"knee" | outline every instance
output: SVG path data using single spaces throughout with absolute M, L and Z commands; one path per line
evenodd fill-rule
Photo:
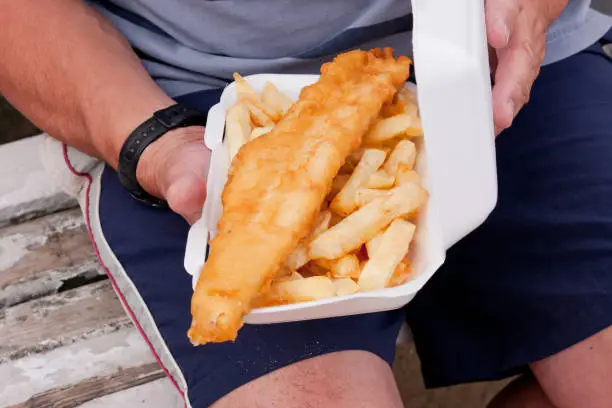
M 314 406 L 322 408 L 346 408 L 358 406 L 399 408 L 403 407 L 390 367 L 382 360 L 373 354 L 361 351 L 346 351 L 316 357 L 282 368 L 243 386 L 223 398 L 215 404 L 213 408 L 226 408 L 239 406 L 246 408 L 277 406 L 288 408 L 308 406 Z

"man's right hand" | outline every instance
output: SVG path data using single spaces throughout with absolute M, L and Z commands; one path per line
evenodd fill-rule
M 206 196 L 206 185 L 210 159 L 210 151 L 203 143 L 204 127 L 191 127 L 178 129 L 168 133 L 147 147 L 140 159 L 137 169 L 137 178 L 142 187 L 151 194 L 166 200 L 172 210 L 181 215 L 190 224 L 195 223 L 201 216 L 202 209 Z

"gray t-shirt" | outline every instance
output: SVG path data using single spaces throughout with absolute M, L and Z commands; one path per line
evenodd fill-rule
M 411 55 L 412 14 L 410 0 L 93 0 L 89 1 L 122 32 L 140 56 L 147 70 L 163 89 L 173 96 L 205 89 L 222 87 L 230 81 L 234 71 L 245 75 L 262 72 L 275 73 L 317 73 L 322 62 L 329 60 L 337 53 L 354 48 L 394 47 L 396 54 Z M 612 27 L 612 18 L 589 8 L 591 0 L 570 0 L 561 18 L 549 29 L 545 64 L 557 61 L 573 54 L 593 43 Z

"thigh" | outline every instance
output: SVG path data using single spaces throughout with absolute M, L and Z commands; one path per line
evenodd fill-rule
M 450 250 L 445 264 L 408 307 L 409 320 L 422 361 L 426 383 L 431 386 L 504 377 L 527 369 L 527 364 L 552 355 L 612 325 L 612 62 L 599 43 L 572 57 L 543 68 L 532 90 L 532 98 L 511 127 L 497 140 L 499 192 L 498 206 L 484 224 Z
M 610 378 L 612 378 L 612 328 L 608 328 L 557 354 L 540 361 L 531 364 L 531 368 L 541 387 L 556 408 L 608 408 L 612 403 L 612 388 L 610 388 Z
M 244 325 L 236 341 L 195 347 L 190 344 L 186 334 L 190 324 L 191 277 L 183 270 L 184 252 L 189 225 L 180 217 L 170 211 L 146 207 L 132 199 L 121 186 L 114 171 L 106 167 L 95 181 L 92 193 L 92 222 L 96 224 L 94 237 L 103 262 L 127 308 L 163 366 L 188 398 L 192 407 L 206 407 L 225 395 L 249 382 L 279 369 L 310 358 L 348 350 L 358 350 L 375 356 L 389 366 L 393 360 L 397 335 L 404 318 L 402 310 L 348 317 L 269 325 Z M 279 371 L 281 376 L 290 375 L 294 370 Z M 333 377 L 328 379 L 330 384 L 335 384 Z M 197 96 L 190 96 L 197 102 Z

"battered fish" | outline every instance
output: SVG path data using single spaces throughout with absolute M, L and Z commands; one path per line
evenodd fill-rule
M 218 235 L 212 240 L 209 257 L 201 272 L 191 303 L 192 323 L 187 335 L 194 345 L 216 342 L 233 341 L 243 324 L 242 318 L 251 310 L 253 300 L 266 291 L 280 267 L 313 226 L 323 201 L 331 188 L 333 180 L 349 154 L 360 145 L 363 136 L 378 116 L 384 103 L 389 102 L 408 78 L 411 61 L 405 57 L 394 58 L 391 49 L 369 51 L 353 51 L 342 54 L 321 67 L 321 76 L 316 83 L 303 89 L 298 100 L 270 132 L 244 145 L 233 160 L 228 179 L 222 197 L 223 209 Z

